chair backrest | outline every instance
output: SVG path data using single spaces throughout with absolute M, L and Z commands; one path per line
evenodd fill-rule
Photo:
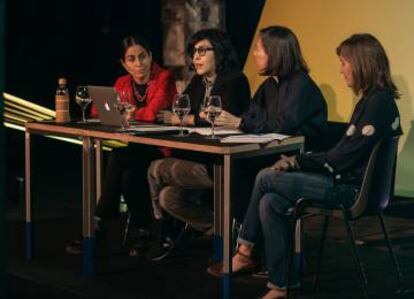
M 360 192 L 356 201 L 350 209 L 350 215 L 352 219 L 356 219 L 366 215 L 376 214 L 377 213 L 384 210 L 388 205 L 393 194 L 396 165 L 396 161 L 399 137 L 397 136 L 378 142 L 374 147 L 371 153 L 365 172 Z

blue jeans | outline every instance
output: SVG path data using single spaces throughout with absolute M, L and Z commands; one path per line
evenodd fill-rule
M 343 185 L 336 185 L 332 177 L 320 174 L 297 171 L 295 172 L 277 172 L 270 168 L 266 168 L 259 172 L 256 179 L 251 199 L 238 239 L 238 243 L 253 246 L 261 232 L 263 234 L 266 259 L 266 267 L 269 271 L 269 280 L 270 284 L 279 288 L 286 288 L 286 270 L 289 224 L 285 215 L 286 211 L 295 204 L 296 200 L 302 197 L 323 205 L 338 204 L 342 204 L 346 207 L 350 207 L 353 204 L 357 190 L 355 186 Z M 298 273 L 291 278 L 292 285 L 298 284 Z

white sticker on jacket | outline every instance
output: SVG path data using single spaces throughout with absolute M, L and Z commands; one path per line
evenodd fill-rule
M 393 130 L 397 130 L 399 128 L 400 124 L 400 118 L 397 116 L 394 121 L 391 125 L 391 126 Z
M 353 125 L 350 125 L 346 132 L 347 137 L 348 136 L 352 136 L 355 132 L 356 128 L 355 125 L 351 124 Z
M 362 128 L 362 134 L 365 136 L 370 136 L 374 134 L 375 132 L 375 127 L 372 125 L 367 125 Z
M 334 172 L 334 169 L 327 163 L 326 162 L 323 166 L 328 169 L 329 172 L 332 173 Z

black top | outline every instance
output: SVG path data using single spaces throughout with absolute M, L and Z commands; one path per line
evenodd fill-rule
M 323 96 L 318 87 L 307 73 L 299 71 L 290 76 L 280 78 L 278 83 L 272 76 L 265 80 L 259 87 L 255 95 L 247 113 L 243 114 L 240 129 L 247 133 L 279 133 L 291 135 L 301 135 L 305 136 L 306 145 L 313 149 L 317 148 L 320 141 L 320 137 L 324 135 L 327 127 L 327 106 Z
M 250 100 L 250 88 L 246 76 L 241 72 L 233 72 L 235 73 L 217 75 L 212 88 L 210 95 L 216 95 L 221 96 L 223 110 L 227 111 L 234 115 L 239 116 L 247 110 Z M 183 93 L 188 94 L 190 98 L 191 106 L 190 114 L 195 115 L 195 126 L 210 126 L 210 123 L 207 122 L 199 117 L 200 107 L 203 103 L 205 95 L 205 85 L 203 82 L 203 76 L 195 75 Z
M 217 75 L 210 93 L 210 95 L 216 95 L 221 96 L 223 110 L 224 110 L 236 116 L 239 116 L 248 109 L 250 101 L 250 88 L 246 76 L 241 72 L 235 72 L 228 74 L 221 74 Z M 205 95 L 205 83 L 203 83 L 203 76 L 195 75 L 183 93 L 188 94 L 190 98 L 191 106 L 190 114 L 194 114 L 195 126 L 211 126 L 211 124 L 199 117 L 200 107 L 203 103 Z M 196 161 L 202 163 L 208 163 L 215 158 L 208 154 L 178 150 L 173 150 L 172 155 L 177 158 Z M 209 167 L 209 173 L 211 170 Z
M 378 141 L 394 136 L 401 135 L 402 131 L 399 122 L 400 118 L 398 109 L 392 94 L 390 90 L 374 90 L 367 96 L 359 100 L 353 112 L 349 126 L 342 138 L 334 147 L 326 152 L 308 153 L 298 157 L 298 164 L 302 170 L 307 171 L 332 174 L 337 181 L 344 183 L 360 186 L 369 158 L 371 152 L 374 146 Z

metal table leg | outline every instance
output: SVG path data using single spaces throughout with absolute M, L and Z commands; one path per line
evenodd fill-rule
M 96 265 L 95 258 L 95 243 L 94 218 L 95 200 L 96 202 L 95 190 L 95 161 L 94 146 L 92 138 L 88 137 L 83 137 L 83 153 L 82 157 L 83 161 L 83 234 L 83 273 L 85 277 L 91 277 L 95 276 L 95 271 Z
M 214 166 L 214 262 L 221 262 L 223 259 L 223 248 L 222 227 L 222 202 L 223 204 L 222 197 L 222 185 L 223 187 L 222 180 L 222 165 L 216 164 Z
M 25 252 L 26 258 L 31 259 L 33 258 L 33 234 L 32 217 L 31 194 L 31 152 L 30 133 L 26 130 L 25 137 L 25 194 L 26 192 L 25 199 Z
M 232 281 L 231 277 L 232 269 L 232 223 L 231 200 L 231 159 L 230 155 L 224 155 L 223 178 L 223 223 L 222 227 L 223 231 L 223 263 L 224 267 L 223 294 L 223 298 L 227 299 L 231 298 Z

